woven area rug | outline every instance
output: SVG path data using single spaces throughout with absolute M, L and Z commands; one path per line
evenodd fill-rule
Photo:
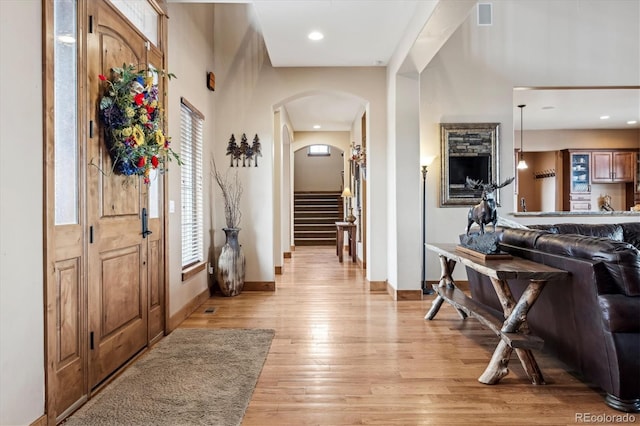
M 177 329 L 157 344 L 146 354 L 130 366 L 116 379 L 63 423 L 67 426 L 135 425 L 240 425 L 266 358 L 274 335 L 274 330 L 250 329 Z

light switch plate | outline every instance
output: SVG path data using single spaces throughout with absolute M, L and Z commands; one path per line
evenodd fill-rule
M 175 204 L 174 200 L 169 200 L 169 213 L 175 213 Z

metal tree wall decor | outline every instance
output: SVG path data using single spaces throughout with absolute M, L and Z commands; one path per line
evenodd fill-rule
M 257 157 L 262 156 L 261 151 L 261 146 L 258 135 L 256 134 L 250 146 L 246 136 L 243 132 L 239 146 L 237 143 L 234 134 L 232 134 L 228 142 L 226 155 L 230 156 L 230 167 L 234 167 L 234 160 L 235 162 L 235 167 L 239 167 L 240 160 L 242 160 L 242 167 L 251 167 L 251 162 L 254 161 L 254 167 L 258 167 Z

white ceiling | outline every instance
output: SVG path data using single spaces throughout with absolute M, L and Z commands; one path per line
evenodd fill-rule
M 421 0 L 278 0 L 167 0 L 171 3 L 253 3 L 271 62 L 274 67 L 299 67 L 386 66 L 400 41 Z M 520 111 L 516 104 L 527 104 L 523 111 L 525 130 L 540 129 L 628 128 L 627 120 L 640 120 L 640 89 L 629 90 L 514 90 L 514 129 L 520 129 Z M 285 105 L 295 131 L 314 131 L 313 125 L 322 125 L 321 131 L 349 131 L 353 121 L 365 106 L 358 99 L 330 94 L 317 94 L 290 102 Z M 322 31 L 325 36 L 323 40 L 315 42 L 306 38 L 310 31 Z M 605 114 L 612 116 L 608 121 L 598 119 Z M 542 109 L 551 105 L 554 109 Z
M 287 103 L 285 107 L 295 131 L 349 131 L 355 119 L 363 112 L 364 108 L 362 102 L 352 97 L 336 94 L 318 94 L 294 100 Z M 320 125 L 321 129 L 315 129 L 314 125 Z
M 570 129 L 611 129 L 640 128 L 640 88 L 618 88 L 614 89 L 606 88 L 563 88 L 556 89 L 514 90 L 514 129 L 519 131 L 521 112 L 517 105 L 526 105 L 522 110 L 522 114 L 525 130 Z M 634 125 L 626 122 L 636 120 Z M 602 116 L 609 116 L 609 119 L 601 119 Z
M 168 0 L 169 3 L 253 3 L 271 63 L 275 67 L 331 67 L 386 66 L 412 18 L 420 0 L 252 0 Z M 349 131 L 355 118 L 366 107 L 356 98 L 331 94 L 316 94 L 292 101 L 284 105 L 295 131 L 319 131 L 312 127 L 317 124 L 321 125 L 320 131 Z M 320 41 L 310 41 L 307 36 L 311 31 L 321 31 L 325 37 Z
M 274 67 L 340 66 L 386 66 L 417 7 L 417 1 L 395 0 L 343 0 L 285 1 L 255 0 L 254 4 L 271 62 Z M 307 36 L 311 31 L 321 31 L 325 37 L 319 41 L 309 40 Z
M 254 5 L 272 65 L 276 67 L 334 67 L 383 66 L 387 65 L 416 10 L 418 1 L 394 0 L 342 0 L 286 1 L 254 0 Z M 364 108 L 362 102 L 351 97 L 328 94 L 318 94 L 295 100 L 284 105 L 295 131 L 349 131 L 355 118 Z M 312 41 L 306 36 L 313 31 L 321 31 L 325 37 L 319 41 Z M 313 125 L 320 125 L 321 129 L 314 129 Z

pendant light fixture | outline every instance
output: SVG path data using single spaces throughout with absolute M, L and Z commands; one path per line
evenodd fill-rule
M 516 169 L 523 170 L 528 168 L 528 166 L 524 159 L 523 138 L 523 108 L 527 106 L 524 104 L 518 105 L 519 109 L 520 107 L 521 116 L 520 127 L 520 132 L 521 146 L 519 154 L 519 161 Z

